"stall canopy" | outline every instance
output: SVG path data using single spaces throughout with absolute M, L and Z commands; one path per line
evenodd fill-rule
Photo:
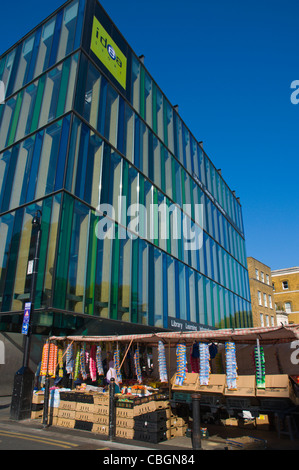
M 96 343 L 105 342 L 146 343 L 154 345 L 161 341 L 174 346 L 179 342 L 185 342 L 186 345 L 194 343 L 195 341 L 202 342 L 208 342 L 223 343 L 230 341 L 239 344 L 255 344 L 258 339 L 261 345 L 287 343 L 299 340 L 299 325 L 292 324 L 290 325 L 283 325 L 279 327 L 271 327 L 239 329 L 226 329 L 185 332 L 163 332 L 148 334 L 127 335 L 117 336 L 70 336 L 60 337 L 54 336 L 50 338 L 50 341 L 63 341 L 67 340 L 73 342 L 89 342 Z

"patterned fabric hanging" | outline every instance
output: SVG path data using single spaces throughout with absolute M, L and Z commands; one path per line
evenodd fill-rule
M 53 344 L 46 343 L 43 348 L 42 358 L 41 371 L 40 375 L 42 376 L 46 376 L 48 371 L 48 375 L 55 378 L 56 374 L 57 360 L 58 350 L 57 345 Z
M 199 373 L 199 345 L 196 341 L 196 343 L 194 343 L 190 353 L 190 360 L 191 372 L 194 373 Z
M 76 356 L 75 367 L 74 376 L 74 380 L 77 380 L 79 378 L 80 368 L 80 349 L 81 348 L 77 347 Z
M 186 356 L 186 345 L 184 344 L 179 343 L 177 346 L 176 350 L 177 360 L 177 367 L 176 382 L 175 380 L 176 385 L 183 385 L 186 375 L 186 367 L 187 363 Z
M 236 352 L 235 343 L 231 342 L 226 342 L 225 344 L 226 360 L 226 374 L 227 388 L 230 390 L 236 390 L 237 388 L 237 369 Z
M 255 362 L 256 372 L 256 385 L 258 389 L 265 389 L 265 362 L 264 351 L 262 346 L 255 346 L 254 351 Z
M 96 346 L 94 345 L 91 346 L 90 356 L 89 367 L 90 375 L 92 382 L 95 382 L 97 378 L 96 358 Z
M 80 356 L 80 369 L 81 375 L 83 380 L 86 380 L 88 377 L 86 363 L 86 344 L 84 343 L 81 349 Z
M 74 369 L 74 356 L 73 358 L 74 350 L 73 345 L 72 343 L 68 345 L 66 355 L 66 370 L 67 374 L 72 374 Z
M 103 376 L 104 374 L 103 364 L 102 357 L 102 349 L 100 345 L 97 347 L 96 356 L 96 361 L 97 371 L 99 376 Z
M 135 375 L 136 373 L 138 383 L 141 384 L 142 382 L 142 375 L 140 365 L 140 354 L 138 346 L 137 348 L 134 355 Z
M 117 350 L 114 353 L 114 367 L 116 372 L 117 380 L 117 381 L 119 384 L 122 383 L 122 377 L 120 369 L 120 352 L 117 346 Z
M 58 349 L 58 361 L 59 369 L 58 376 L 61 378 L 63 378 L 63 350 L 60 346 Z
M 200 366 L 199 377 L 200 381 L 200 385 L 207 385 L 209 384 L 210 372 L 210 356 L 209 347 L 208 343 L 200 343 L 199 346 Z
M 159 369 L 160 381 L 163 383 L 168 381 L 167 369 L 166 364 L 165 349 L 164 345 L 162 341 L 159 341 L 158 346 L 158 357 Z

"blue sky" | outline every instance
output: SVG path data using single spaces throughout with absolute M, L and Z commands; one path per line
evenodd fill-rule
M 299 78 L 299 0 L 184 0 L 152 0 L 148 2 L 138 2 L 134 0 L 102 0 L 102 5 L 137 54 L 144 54 L 146 67 L 173 105 L 178 104 L 180 115 L 196 138 L 203 141 L 205 150 L 217 168 L 221 168 L 224 179 L 241 200 L 245 228 L 247 255 L 252 256 L 274 269 L 299 266 L 298 236 L 299 232 L 299 105 L 291 104 L 291 83 Z M 57 0 L 42 2 L 36 0 L 18 1 L 1 4 L 1 33 L 0 54 L 7 49 L 64 2 Z

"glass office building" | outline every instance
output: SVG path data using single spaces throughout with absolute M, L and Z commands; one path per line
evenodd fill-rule
M 68 2 L 0 57 L 0 79 L 5 85 L 6 95 L 0 113 L 0 331 L 21 332 L 25 302 L 29 302 L 32 276 L 29 266 L 34 254 L 36 234 L 32 228 L 32 219 L 37 211 L 41 210 L 41 241 L 32 332 L 38 335 L 90 332 L 89 325 L 98 325 L 93 332 L 136 331 L 143 327 L 172 329 L 177 326 L 215 328 L 252 326 L 251 308 L 241 204 L 210 160 L 148 71 L 96 0 L 74 0 Z M 197 249 L 186 249 L 186 239 L 181 235 L 185 226 L 201 240 Z M 143 208 L 135 225 L 132 208 Z M 196 216 L 196 207 L 201 207 L 201 218 Z M 107 236 L 99 236 L 102 227 Z M 166 226 L 168 237 L 161 229 Z

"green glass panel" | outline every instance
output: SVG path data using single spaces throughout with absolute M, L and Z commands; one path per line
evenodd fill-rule
M 57 261 L 55 283 L 53 307 L 64 309 L 65 307 L 67 283 L 69 262 L 68 261 L 72 230 L 72 220 L 75 200 L 69 194 L 64 194 L 62 210 L 58 249 L 57 256 Z
M 56 117 L 58 117 L 64 113 L 66 99 L 68 86 L 70 69 L 71 62 L 71 58 L 70 58 L 65 61 L 63 65 L 61 81 L 59 95 L 56 113 Z
M 117 320 L 118 316 L 118 298 L 119 272 L 120 250 L 120 241 L 118 237 L 119 229 L 118 225 L 115 223 L 115 238 L 113 241 L 113 245 L 111 277 L 110 303 L 110 318 Z
M 17 127 L 22 103 L 23 97 L 24 92 L 23 91 L 18 94 L 12 120 L 9 135 L 7 141 L 7 146 L 11 145 L 14 141 Z
M 97 249 L 96 227 L 98 220 L 94 213 L 91 213 L 90 222 L 89 243 L 89 247 L 87 267 L 86 292 L 86 296 L 85 313 L 90 315 L 94 314 L 95 291 L 96 275 Z
M 34 108 L 33 115 L 30 132 L 34 132 L 37 129 L 38 125 L 39 118 L 42 101 L 46 78 L 46 75 L 43 75 L 40 79 L 38 85 L 35 104 Z

